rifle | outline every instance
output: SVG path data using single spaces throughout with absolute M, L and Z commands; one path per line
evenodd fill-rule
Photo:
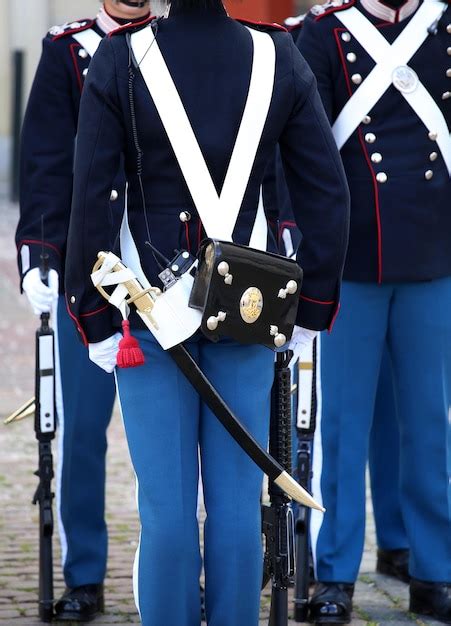
M 54 331 L 49 326 L 50 313 L 42 313 L 40 317 L 41 324 L 36 333 L 35 421 L 34 419 L 35 436 L 38 442 L 39 464 L 35 474 L 40 480 L 33 498 L 33 504 L 39 504 L 39 616 L 42 622 L 51 622 L 53 618 L 53 559 L 52 542 L 54 522 L 53 517 L 52 503 L 54 496 L 50 485 L 54 476 L 52 450 L 51 443 L 55 436 L 56 426 L 55 389 Z M 42 250 L 41 257 L 40 273 L 42 282 L 48 284 L 48 255 Z
M 272 581 L 271 604 L 269 626 L 288 626 L 288 590 L 293 584 L 295 558 L 294 549 L 294 520 L 291 502 L 284 492 L 275 484 L 269 484 L 268 490 L 271 504 L 262 506 L 262 526 L 266 541 L 264 560 L 264 576 Z M 292 355 L 292 352 L 277 353 L 275 367 L 275 378 L 272 390 L 271 399 L 270 437 L 269 448 L 270 453 L 281 465 L 288 474 L 292 472 L 291 461 L 291 372 L 288 365 Z
M 42 313 L 40 317 L 41 324 L 35 335 L 35 396 L 5 419 L 5 425 L 20 421 L 34 414 L 34 423 L 35 435 L 38 442 L 38 469 L 34 474 L 40 479 L 32 501 L 34 505 L 39 504 L 39 617 L 42 622 L 51 622 L 53 618 L 53 553 L 52 548 L 53 526 L 53 518 L 52 503 L 54 496 L 51 489 L 51 482 L 54 476 L 51 442 L 55 436 L 57 420 L 55 404 L 54 331 L 49 327 L 50 313 Z M 40 276 L 43 283 L 48 285 L 48 256 L 43 249 L 41 255 Z
M 316 376 L 317 338 L 312 345 L 311 359 L 304 355 L 304 360 L 299 360 L 299 365 L 295 370 L 297 378 L 298 407 L 296 424 L 297 436 L 297 469 L 296 474 L 298 482 L 306 489 L 311 488 L 313 443 L 316 426 L 317 397 L 316 390 Z M 311 512 L 305 507 L 299 504 L 295 525 L 296 549 L 296 568 L 294 602 L 294 618 L 296 622 L 306 622 L 308 617 L 309 586 L 311 577 L 310 572 L 310 539 L 309 535 Z

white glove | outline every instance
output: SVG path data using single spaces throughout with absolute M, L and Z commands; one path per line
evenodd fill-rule
M 108 373 L 112 373 L 116 367 L 117 359 L 117 355 L 119 347 L 119 343 L 123 336 L 119 332 L 100 342 L 92 343 L 89 344 L 89 359 L 99 367 Z
M 32 268 L 25 276 L 22 283 L 22 287 L 35 314 L 38 315 L 45 313 L 50 312 L 54 301 L 58 298 L 59 288 L 59 282 L 58 273 L 51 268 L 48 275 L 48 287 L 43 283 L 40 276 L 40 272 L 39 268 Z
M 289 350 L 293 351 L 293 356 L 290 362 L 290 365 L 298 360 L 302 353 L 313 341 L 317 335 L 317 331 L 306 329 L 302 327 L 295 326 L 293 332 L 289 345 Z

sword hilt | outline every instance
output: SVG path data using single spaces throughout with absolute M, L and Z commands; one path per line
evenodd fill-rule
M 139 312 L 147 317 L 154 327 L 158 329 L 158 325 L 151 315 L 155 299 L 161 291 L 156 287 L 143 288 L 137 278 L 132 278 L 121 283 L 127 290 L 130 297 L 124 301 L 129 305 L 133 303 Z M 93 268 L 93 272 L 98 271 L 103 265 L 109 253 L 102 251 L 98 253 L 98 259 Z M 119 259 L 116 264 L 112 267 L 111 272 L 119 272 L 129 270 Z M 111 297 L 101 284 L 95 286 L 103 297 L 109 302 Z

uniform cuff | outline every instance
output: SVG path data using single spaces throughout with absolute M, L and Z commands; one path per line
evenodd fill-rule
M 96 343 L 104 340 L 114 334 L 115 330 L 113 326 L 112 309 L 110 305 L 106 304 L 93 311 L 81 314 L 75 311 L 73 304 L 70 300 L 66 300 L 66 304 L 69 315 L 73 321 L 81 341 L 86 347 L 90 343 Z
M 297 325 L 307 329 L 321 331 L 327 329 L 331 331 L 339 310 L 339 300 L 324 301 L 301 294 L 300 299 L 296 322 Z
M 18 261 L 19 271 L 21 278 L 21 292 L 23 292 L 22 285 L 23 279 L 29 270 L 40 266 L 42 261 L 41 256 L 44 248 L 44 252 L 48 257 L 48 262 L 49 268 L 55 270 L 60 278 L 60 292 L 62 285 L 62 279 L 61 281 L 62 270 L 61 253 L 57 247 L 47 243 L 43 246 L 41 242 L 33 240 L 22 240 L 18 246 Z

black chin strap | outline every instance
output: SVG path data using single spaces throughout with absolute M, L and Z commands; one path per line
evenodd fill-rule
M 117 3 L 121 3 L 134 8 L 142 8 L 149 4 L 149 0 L 139 0 L 135 1 L 129 0 L 116 0 Z
M 398 10 L 404 3 L 405 5 L 405 0 L 384 0 L 383 4 L 384 4 L 395 10 Z

